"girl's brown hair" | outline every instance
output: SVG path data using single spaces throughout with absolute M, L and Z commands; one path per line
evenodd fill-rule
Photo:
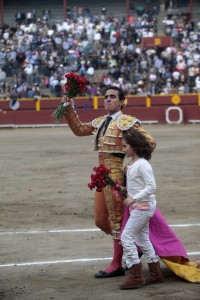
M 144 135 L 143 135 L 137 130 L 132 128 L 132 129 L 127 132 L 123 134 L 123 138 L 127 144 L 131 146 L 131 148 L 133 148 L 136 154 L 140 157 L 142 157 L 146 159 L 146 160 L 150 160 L 152 151 L 151 147 L 147 141 Z

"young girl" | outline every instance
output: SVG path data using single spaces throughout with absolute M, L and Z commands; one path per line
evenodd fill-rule
M 149 237 L 149 220 L 154 214 L 156 207 L 156 196 L 155 198 L 156 184 L 152 168 L 148 160 L 150 160 L 152 151 L 144 136 L 135 129 L 131 129 L 127 134 L 123 135 L 122 144 L 124 152 L 127 158 L 133 158 L 127 167 L 126 177 L 127 191 L 127 197 L 124 202 L 125 205 L 129 207 L 130 212 L 130 216 L 122 233 L 121 238 L 122 245 L 124 249 L 126 257 L 126 264 L 129 270 L 124 282 L 120 286 L 121 289 L 130 289 L 137 288 L 145 284 L 164 282 L 163 277 L 161 273 L 159 261 Z M 142 276 L 142 265 L 139 258 L 136 245 L 141 249 L 146 258 L 149 270 L 149 276 L 145 281 Z

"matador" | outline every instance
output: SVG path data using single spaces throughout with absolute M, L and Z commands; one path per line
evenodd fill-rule
M 104 165 L 111 170 L 111 178 L 115 181 L 117 180 L 122 186 L 124 175 L 123 168 L 124 154 L 121 143 L 123 134 L 133 127 L 140 131 L 144 135 L 151 146 L 153 151 L 156 145 L 154 138 L 142 128 L 140 121 L 135 117 L 122 113 L 125 101 L 125 96 L 123 90 L 116 86 L 110 86 L 105 89 L 104 96 L 104 105 L 107 115 L 104 115 L 97 118 L 88 123 L 82 123 L 74 109 L 71 102 L 67 102 L 65 117 L 68 124 L 74 134 L 78 136 L 82 136 L 95 135 L 95 140 L 94 150 L 98 151 L 99 155 L 99 165 Z M 94 213 L 96 226 L 106 233 L 112 235 L 113 239 L 113 258 L 111 263 L 105 270 L 95 273 L 95 278 L 104 278 L 124 275 L 124 270 L 122 267 L 122 260 L 123 250 L 121 245 L 119 242 L 119 237 L 121 229 L 123 213 L 123 203 L 118 200 L 109 187 L 107 187 L 101 192 L 96 192 L 94 202 Z

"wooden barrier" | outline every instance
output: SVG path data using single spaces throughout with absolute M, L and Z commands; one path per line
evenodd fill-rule
M 130 95 L 126 96 L 127 104 L 123 112 L 135 116 L 144 123 L 155 124 L 173 124 L 200 123 L 200 98 L 199 94 L 189 94 L 187 95 L 160 95 L 148 96 Z M 5 100 L 0 100 L 0 127 L 18 125 L 34 125 L 38 124 L 42 125 L 51 125 L 55 123 L 51 115 L 59 104 L 60 104 L 61 98 L 43 98 L 36 101 L 33 99 L 19 99 L 19 109 L 13 110 L 10 106 L 10 102 Z M 104 98 L 95 96 L 92 99 L 87 97 L 77 97 L 75 100 L 75 104 L 76 110 L 80 118 L 84 122 L 88 122 L 97 117 L 106 113 L 104 109 Z M 64 119 L 62 124 L 65 124 Z

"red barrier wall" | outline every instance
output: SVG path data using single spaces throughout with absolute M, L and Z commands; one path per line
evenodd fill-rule
M 156 95 L 151 97 L 139 96 L 127 96 L 128 103 L 124 109 L 124 113 L 126 113 L 135 116 L 143 122 L 150 123 L 158 123 L 162 124 L 171 123 L 186 123 L 190 122 L 195 123 L 200 123 L 200 95 L 196 94 L 190 95 L 171 95 L 161 96 Z M 57 98 L 53 99 L 48 98 L 35 101 L 32 99 L 23 99 L 19 100 L 20 106 L 17 110 L 12 110 L 9 105 L 9 101 L 4 100 L 0 100 L 0 127 L 11 125 L 19 125 L 54 124 L 54 121 L 51 115 L 60 103 L 61 99 Z M 92 100 L 87 97 L 83 97 L 79 98 L 76 98 L 75 102 L 76 106 L 76 110 L 80 118 L 84 122 L 89 122 L 94 118 L 106 113 L 104 109 L 104 101 L 103 97 L 94 97 Z

